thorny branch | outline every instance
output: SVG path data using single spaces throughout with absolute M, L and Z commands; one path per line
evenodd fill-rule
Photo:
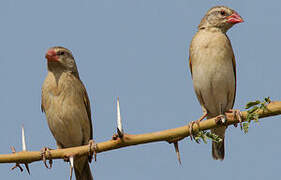
M 149 143 L 161 141 L 165 141 L 170 142 L 176 139 L 180 140 L 190 135 L 188 125 L 180 127 L 151 133 L 133 135 L 131 134 L 124 134 L 121 140 L 118 136 L 115 140 L 110 140 L 102 142 L 96 144 L 96 153 L 99 153 L 121 148 L 124 147 Z M 7 163 L 26 164 L 42 160 L 42 157 L 40 151 L 27 151 L 23 150 L 22 152 L 14 152 L 11 154 L 0 154 L 0 163 Z M 63 149 L 50 150 L 52 159 L 64 159 L 65 157 L 87 155 L 89 152 L 89 148 L 88 144 L 83 146 Z M 256 117 L 263 118 L 271 116 L 280 115 L 281 113 L 281 101 L 273 101 L 266 105 L 266 108 L 258 109 L 255 112 L 255 117 L 250 117 L 251 118 L 256 118 Z M 199 127 L 196 123 L 192 126 L 194 131 L 201 131 L 206 130 L 220 126 L 220 125 L 216 123 L 215 118 L 211 118 L 204 121 L 200 122 Z M 237 124 L 239 121 L 230 113 L 226 114 L 227 121 L 227 125 Z M 244 110 L 242 113 L 242 118 L 243 122 L 249 121 L 249 112 Z M 46 154 L 46 159 L 50 158 L 48 154 Z

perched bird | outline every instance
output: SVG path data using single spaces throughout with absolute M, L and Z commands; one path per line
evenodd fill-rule
M 46 54 L 48 73 L 42 87 L 42 102 L 41 107 L 43 112 L 45 113 L 48 125 L 56 141 L 58 148 L 67 148 L 77 146 L 86 145 L 93 137 L 90 103 L 85 87 L 79 77 L 79 75 L 75 61 L 71 51 L 63 47 L 53 47 L 48 50 Z M 82 156 L 80 157 L 74 157 L 74 167 L 75 175 L 77 180 L 89 180 L 93 179 L 89 165 L 87 156 Z
M 221 115 L 223 120 L 224 113 L 232 110 L 234 104 L 236 91 L 236 72 L 235 59 L 231 43 L 226 33 L 234 24 L 243 22 L 243 19 L 233 10 L 225 6 L 215 6 L 208 11 L 199 24 L 197 33 L 196 33 L 191 42 L 189 52 L 189 64 L 195 92 L 203 111 L 203 116 L 199 118 L 198 122 L 205 118 L 212 118 Z M 224 147 L 224 137 L 227 126 L 220 126 L 222 127 L 212 129 L 211 132 L 219 136 L 223 140 L 220 142 L 212 142 L 212 155 L 214 159 L 223 160 L 225 152 Z

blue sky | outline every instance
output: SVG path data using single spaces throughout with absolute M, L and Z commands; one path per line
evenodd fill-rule
M 132 134 L 152 132 L 182 126 L 202 115 L 201 109 L 195 95 L 188 66 L 188 47 L 201 19 L 209 8 L 216 5 L 225 5 L 234 9 L 243 17 L 245 22 L 234 26 L 228 33 L 235 53 L 237 64 L 237 92 L 235 108 L 242 109 L 248 101 L 259 99 L 270 96 L 272 100 L 280 100 L 280 63 L 281 1 L 274 0 L 269 3 L 263 0 L 250 1 L 208 0 L 204 1 L 190 0 L 118 0 L 85 0 L 77 1 L 73 0 L 49 1 L 28 0 L 24 1 L 14 0 L 5 0 L 0 2 L 0 20 L 1 24 L 0 35 L 0 75 L 1 89 L 0 114 L 2 125 L 0 133 L 0 153 L 10 153 L 10 146 L 14 145 L 17 150 L 21 149 L 20 126 L 24 124 L 26 132 L 28 150 L 40 150 L 44 145 L 55 149 L 55 142 L 47 126 L 44 114 L 40 111 L 41 87 L 47 72 L 44 54 L 49 47 L 60 45 L 70 49 L 74 54 L 80 74 L 89 94 L 93 113 L 94 137 L 97 142 L 109 140 L 116 129 L 116 97 L 120 96 L 121 110 L 125 131 Z M 172 145 L 162 142 L 131 147 L 98 154 L 98 162 L 90 164 L 96 180 L 121 179 L 163 179 L 227 179 L 231 180 L 242 179 L 278 179 L 280 166 L 280 135 L 278 131 L 281 124 L 278 116 L 261 120 L 259 125 L 253 124 L 246 135 L 237 128 L 229 127 L 226 136 L 226 156 L 223 162 L 211 160 L 211 143 L 199 145 L 187 139 L 180 142 L 180 148 L 182 159 L 182 167 L 178 163 Z M 61 160 L 55 160 L 53 170 L 46 169 L 41 161 L 30 164 L 31 176 L 18 170 L 11 171 L 12 164 L 0 164 L 1 179 L 47 179 L 69 179 L 69 166 Z

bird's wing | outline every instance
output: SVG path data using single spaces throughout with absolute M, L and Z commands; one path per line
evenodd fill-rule
M 91 114 L 91 110 L 89 98 L 86 90 L 84 86 L 85 85 L 82 85 L 83 89 L 83 100 L 87 113 L 90 126 L 90 139 L 93 139 L 93 132 L 92 125 Z M 83 84 L 82 81 L 81 83 Z
M 42 88 L 41 92 L 42 90 L 41 95 L 41 111 L 45 113 L 46 112 L 45 109 L 44 104 L 45 106 L 45 93 L 44 84 L 43 84 Z
M 236 74 L 236 63 L 234 53 L 233 55 L 232 61 L 234 76 L 235 80 L 235 84 L 234 95 L 233 102 L 232 106 L 234 106 L 236 94 L 237 81 Z
M 229 38 L 226 34 L 226 37 L 231 48 L 232 56 L 232 63 L 234 75 L 235 84 L 234 95 L 232 104 L 232 108 L 234 106 L 236 94 L 237 81 L 236 74 L 236 63 L 234 54 L 233 49 Z
M 192 75 L 192 66 L 191 57 L 189 55 L 189 69 L 190 67 L 191 77 Z
M 45 112 L 44 106 L 43 105 L 43 101 L 42 103 L 43 99 L 42 97 L 41 100 L 42 98 L 41 103 L 41 111 L 44 112 Z

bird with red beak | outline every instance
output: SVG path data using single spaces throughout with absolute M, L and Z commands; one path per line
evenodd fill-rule
M 231 43 L 226 33 L 233 25 L 244 22 L 243 20 L 237 12 L 225 6 L 215 6 L 208 11 L 202 19 L 198 27 L 198 31 L 193 38 L 190 45 L 189 54 L 189 62 L 195 93 L 204 113 L 197 121 L 198 124 L 204 117 L 211 118 L 216 117 L 222 121 L 224 125 L 211 130 L 211 132 L 217 135 L 222 140 L 219 142 L 212 141 L 212 155 L 214 159 L 223 160 L 225 155 L 224 142 L 225 132 L 227 127 L 225 124 L 225 113 L 231 111 L 239 118 L 240 112 L 236 110 L 232 110 L 234 104 L 236 92 L 236 66 L 235 59 Z M 192 134 L 192 124 L 191 122 L 190 127 Z
M 88 144 L 93 139 L 93 135 L 90 103 L 86 89 L 80 78 L 74 58 L 70 50 L 63 47 L 56 46 L 49 49 L 46 54 L 48 73 L 42 87 L 41 109 L 45 113 L 49 128 L 54 136 L 58 148 L 66 148 L 84 145 Z M 91 180 L 93 179 L 88 161 L 88 156 L 78 156 L 74 158 L 74 171 L 77 180 Z

